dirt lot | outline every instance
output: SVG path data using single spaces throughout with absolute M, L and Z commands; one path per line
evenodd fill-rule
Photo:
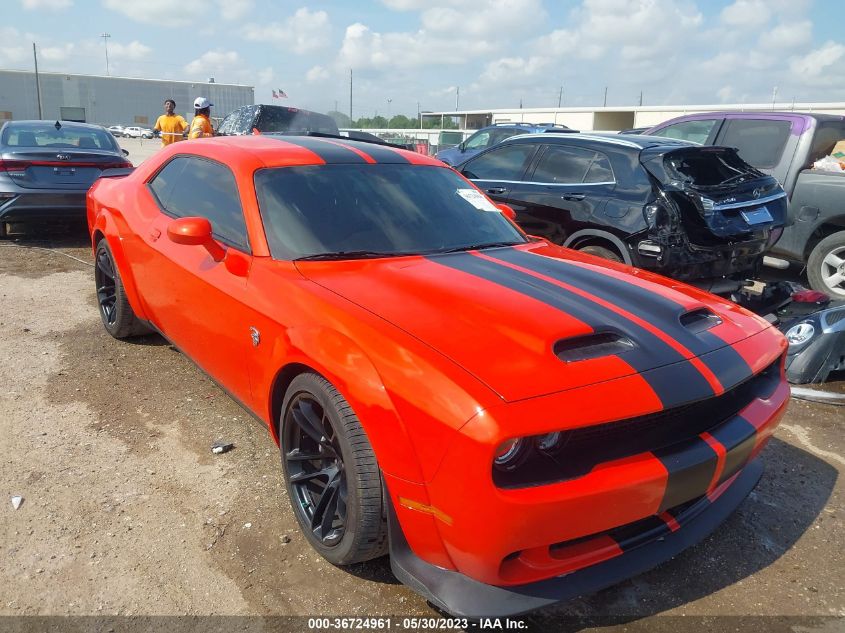
M 95 303 L 90 254 L 82 230 L 50 241 L 0 242 L 0 542 L 0 615 L 393 615 L 440 615 L 393 577 L 386 559 L 342 570 L 325 563 L 300 536 L 282 486 L 277 449 L 266 431 L 178 352 L 156 335 L 129 343 L 112 340 L 101 327 Z M 657 569 L 600 593 L 530 617 L 527 622 L 531 630 L 594 629 L 617 631 L 677 630 L 680 622 L 705 622 L 710 630 L 743 630 L 748 621 L 714 616 L 779 616 L 755 621 L 771 631 L 779 624 L 804 630 L 841 630 L 845 608 L 845 515 L 841 474 L 845 468 L 845 409 L 793 400 L 787 416 L 764 455 L 768 470 L 755 492 L 713 536 Z M 234 441 L 236 449 L 223 455 L 211 455 L 210 444 L 219 439 Z M 25 497 L 18 511 L 9 503 L 12 494 Z M 845 393 L 845 381 L 827 387 Z

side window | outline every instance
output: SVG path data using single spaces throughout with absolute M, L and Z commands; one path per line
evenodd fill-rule
M 763 168 L 771 168 L 778 164 L 791 131 L 792 123 L 787 120 L 745 119 L 729 119 L 724 127 L 717 144 L 737 148 L 740 157 L 754 167 Z
M 187 217 L 198 216 L 207 218 L 212 224 L 214 236 L 222 241 L 243 251 L 249 250 L 246 228 L 237 187 L 232 172 L 224 165 L 209 160 L 182 156 L 172 160 L 157 174 L 149 184 L 162 209 L 168 214 L 177 217 Z
M 517 130 L 496 130 L 492 132 L 490 141 L 489 146 L 497 145 L 506 139 L 524 132 Z
M 517 181 L 521 180 L 528 163 L 535 152 L 536 144 L 515 144 L 501 146 L 471 160 L 467 163 L 462 172 L 467 178 L 479 180 L 504 180 Z
M 600 152 L 596 152 L 595 157 L 587 172 L 584 183 L 610 183 L 615 181 L 615 179 L 610 162 L 607 156 Z
M 538 163 L 531 180 L 540 183 L 570 184 L 583 183 L 588 170 L 595 161 L 596 152 L 579 148 L 560 145 L 549 145 Z
M 465 145 L 465 149 L 482 149 L 487 147 L 490 136 L 490 132 L 482 132 L 473 136 L 467 141 Z
M 701 144 L 705 144 L 718 121 L 717 119 L 708 119 L 704 120 L 695 120 L 685 121 L 674 124 L 652 133 L 652 135 L 682 140 L 692 141 Z

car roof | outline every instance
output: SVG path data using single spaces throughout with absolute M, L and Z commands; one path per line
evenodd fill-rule
M 261 134 L 257 135 L 222 136 L 190 142 L 196 144 L 185 147 L 180 142 L 180 154 L 193 147 L 200 149 L 214 149 L 213 153 L 220 152 L 221 157 L 234 150 L 241 150 L 260 160 L 268 167 L 300 165 L 339 164 L 360 163 L 363 158 L 366 163 L 385 163 L 427 165 L 444 167 L 440 160 L 414 152 L 371 142 L 355 140 L 344 137 L 306 136 L 298 136 L 279 134 Z M 338 151 L 338 146 L 352 150 L 347 152 Z
M 13 121 L 8 121 L 6 125 L 22 128 L 41 128 L 45 126 L 54 126 L 57 120 L 15 120 Z M 62 128 L 77 129 L 102 130 L 103 126 L 99 125 L 69 121 L 59 120 Z
M 524 134 L 508 138 L 502 143 L 511 143 L 523 140 L 546 143 L 565 140 L 566 144 L 583 145 L 609 145 L 639 150 L 657 147 L 665 147 L 669 149 L 675 149 L 679 147 L 696 146 L 696 143 L 663 137 L 631 134 L 575 133 L 553 133 L 537 134 Z

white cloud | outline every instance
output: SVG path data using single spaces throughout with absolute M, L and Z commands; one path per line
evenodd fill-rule
M 139 60 L 148 57 L 152 50 L 152 48 L 143 44 L 136 40 L 134 40 L 128 44 L 109 43 L 108 48 L 110 58 L 119 59 Z
M 76 47 L 73 43 L 69 43 L 59 46 L 39 47 L 39 54 L 42 59 L 46 61 L 65 61 L 69 55 L 73 53 Z
M 272 22 L 264 24 L 251 23 L 244 26 L 241 32 L 245 38 L 252 41 L 269 42 L 289 49 L 296 54 L 309 53 L 323 48 L 329 44 L 330 39 L 330 28 L 328 14 L 324 11 L 317 11 L 313 12 L 303 6 L 282 22 Z
M 68 8 L 73 6 L 73 0 L 21 0 L 22 7 L 26 10 L 33 10 L 44 9 L 59 10 Z
M 495 37 L 507 39 L 528 29 L 536 29 L 538 24 L 542 24 L 546 16 L 541 0 L 477 0 L 473 2 L 454 2 L 452 6 L 434 6 L 423 11 L 421 18 L 423 29 L 432 32 L 452 33 L 465 39 L 478 38 L 491 38 Z
M 769 4 L 766 0 L 736 0 L 734 3 L 724 8 L 720 15 L 722 22 L 728 26 L 748 28 L 751 27 L 759 27 L 768 23 L 771 16 Z
M 309 82 L 315 82 L 324 80 L 329 78 L 330 74 L 329 74 L 328 70 L 321 66 L 317 65 L 308 70 L 306 74 L 306 80 Z
M 791 71 L 800 77 L 810 81 L 818 80 L 834 82 L 834 75 L 845 75 L 843 68 L 845 64 L 845 45 L 831 41 L 828 41 L 821 47 L 793 60 L 790 65 Z
M 762 34 L 760 38 L 760 42 L 761 46 L 778 52 L 782 54 L 784 50 L 789 50 L 812 43 L 812 23 L 808 20 L 802 21 L 780 24 L 773 29 Z
M 146 0 L 142 2 L 127 0 L 102 0 L 103 7 L 118 12 L 135 21 L 162 27 L 177 28 L 191 25 L 195 23 L 197 19 L 194 15 L 196 7 L 179 5 L 172 0 Z M 216 0 L 205 8 L 200 20 L 207 21 L 206 16 L 221 17 L 228 20 L 234 20 L 240 18 L 252 8 L 252 0 Z M 64 1 L 62 0 L 33 0 L 37 1 Z
M 267 67 L 262 69 L 257 72 L 258 84 L 270 84 L 273 80 L 275 76 L 274 69 L 271 67 Z
M 252 10 L 253 6 L 252 0 L 225 0 L 218 3 L 220 10 L 220 17 L 226 20 L 237 20 L 243 17 Z
M 186 74 L 195 76 L 200 75 L 214 76 L 216 72 L 233 68 L 242 64 L 242 61 L 238 53 L 234 51 L 227 51 L 217 50 L 215 51 L 209 51 L 187 64 L 184 68 Z
M 528 58 L 514 57 L 502 58 L 487 64 L 479 79 L 479 84 L 492 83 L 502 83 L 506 82 L 511 85 L 518 83 L 535 83 L 538 78 L 548 71 L 551 61 L 547 58 L 535 56 Z

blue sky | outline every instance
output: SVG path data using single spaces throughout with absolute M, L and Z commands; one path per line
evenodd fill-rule
M 112 75 L 201 80 L 214 76 L 217 81 L 255 85 L 257 100 L 326 111 L 336 108 L 348 113 L 350 68 L 354 76 L 353 115 L 393 114 L 454 109 L 458 86 L 461 109 L 556 105 L 562 84 L 564 105 L 601 105 L 607 85 L 609 105 L 636 105 L 642 90 L 644 104 L 700 104 L 770 102 L 776 86 L 778 101 L 845 101 L 845 3 L 835 0 L 393 0 L 323 1 L 207 0 L 201 4 L 161 0 L 6 0 L 0 43 L 0 68 L 31 69 L 31 42 L 37 42 L 41 70 L 104 75 L 106 67 L 102 33 L 109 33 L 110 70 Z M 290 96 L 286 101 L 273 101 L 270 90 L 281 88 Z

